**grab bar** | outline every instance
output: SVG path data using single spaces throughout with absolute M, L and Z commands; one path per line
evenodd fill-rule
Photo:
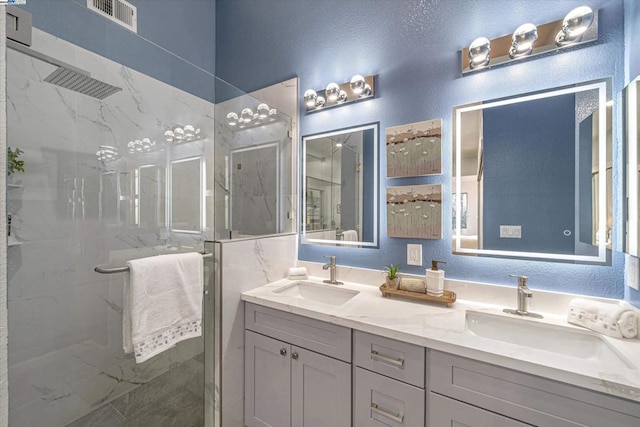
M 97 265 L 94 269 L 95 272 L 103 274 L 113 274 L 118 273 L 127 272 L 130 270 L 128 266 L 121 267 L 107 268 L 103 268 Z M 200 253 L 203 257 L 204 258 L 208 258 L 213 257 L 213 253 L 200 252 Z

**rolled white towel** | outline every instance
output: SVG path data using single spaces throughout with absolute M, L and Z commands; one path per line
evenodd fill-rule
M 287 278 L 291 280 L 304 280 L 308 278 L 308 273 L 306 267 L 291 267 L 290 269 L 289 267 L 287 274 Z
M 420 293 L 426 293 L 426 287 L 425 283 L 423 279 L 403 278 L 399 285 L 399 289 L 406 291 Z
M 610 336 L 618 338 L 635 338 L 638 334 L 638 328 L 637 315 L 633 310 L 617 304 L 598 302 L 579 298 L 571 301 L 568 314 L 567 321 L 570 323 L 585 327 L 594 331 Z

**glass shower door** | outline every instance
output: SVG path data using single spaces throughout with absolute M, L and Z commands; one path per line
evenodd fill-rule
M 205 240 L 212 238 L 213 191 L 206 176 L 212 174 L 212 150 L 214 130 L 212 102 L 183 91 L 34 28 L 30 50 L 9 49 L 7 56 L 8 146 L 20 150 L 25 171 L 9 175 L 7 192 L 8 210 L 12 219 L 8 255 L 9 379 L 9 418 L 11 427 L 108 426 L 213 425 L 213 398 L 205 399 L 205 364 L 213 364 L 215 356 L 205 352 L 203 337 L 187 340 L 139 365 L 123 348 L 123 285 L 127 273 L 99 274 L 93 270 L 98 265 L 104 270 L 123 268 L 130 259 L 169 253 L 203 251 Z M 73 87 L 56 81 L 55 74 L 77 69 L 88 72 L 101 93 L 87 94 L 82 87 Z M 195 192 L 200 202 L 195 209 L 183 210 L 178 196 Z M 212 259 L 205 261 L 205 284 L 210 283 L 213 270 Z M 211 331 L 210 304 L 205 304 L 205 331 Z M 41 59 L 41 54 L 53 59 L 55 64 Z M 212 379 L 207 381 L 208 390 L 213 390 Z

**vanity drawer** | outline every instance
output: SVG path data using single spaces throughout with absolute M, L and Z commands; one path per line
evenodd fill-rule
M 588 426 L 595 427 L 621 427 L 640 426 L 640 403 L 616 397 L 501 367 L 436 351 L 429 350 L 429 384 L 431 391 L 531 424 L 548 427 Z M 437 408 L 431 400 L 429 407 Z
M 361 427 L 376 426 L 390 426 L 397 427 L 401 426 L 414 427 L 424 426 L 425 420 L 425 391 L 421 389 L 357 367 L 355 372 L 354 421 L 354 426 Z
M 281 340 L 326 355 L 351 363 L 351 329 L 274 309 L 245 302 L 245 328 L 249 330 Z
M 354 360 L 357 366 L 376 372 L 421 388 L 425 388 L 425 348 L 415 345 L 355 330 Z

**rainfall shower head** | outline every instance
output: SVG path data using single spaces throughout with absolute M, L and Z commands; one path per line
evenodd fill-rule
M 59 67 L 46 77 L 43 81 L 87 95 L 101 100 L 123 89 L 106 83 L 91 77 L 89 73 L 71 65 L 58 60 L 49 56 L 33 50 L 28 47 L 14 41 L 7 39 L 7 47 L 48 63 Z
M 86 74 L 61 66 L 44 79 L 43 81 L 68 89 L 96 98 L 101 100 L 121 90 L 121 88 L 108 84 L 93 78 Z

